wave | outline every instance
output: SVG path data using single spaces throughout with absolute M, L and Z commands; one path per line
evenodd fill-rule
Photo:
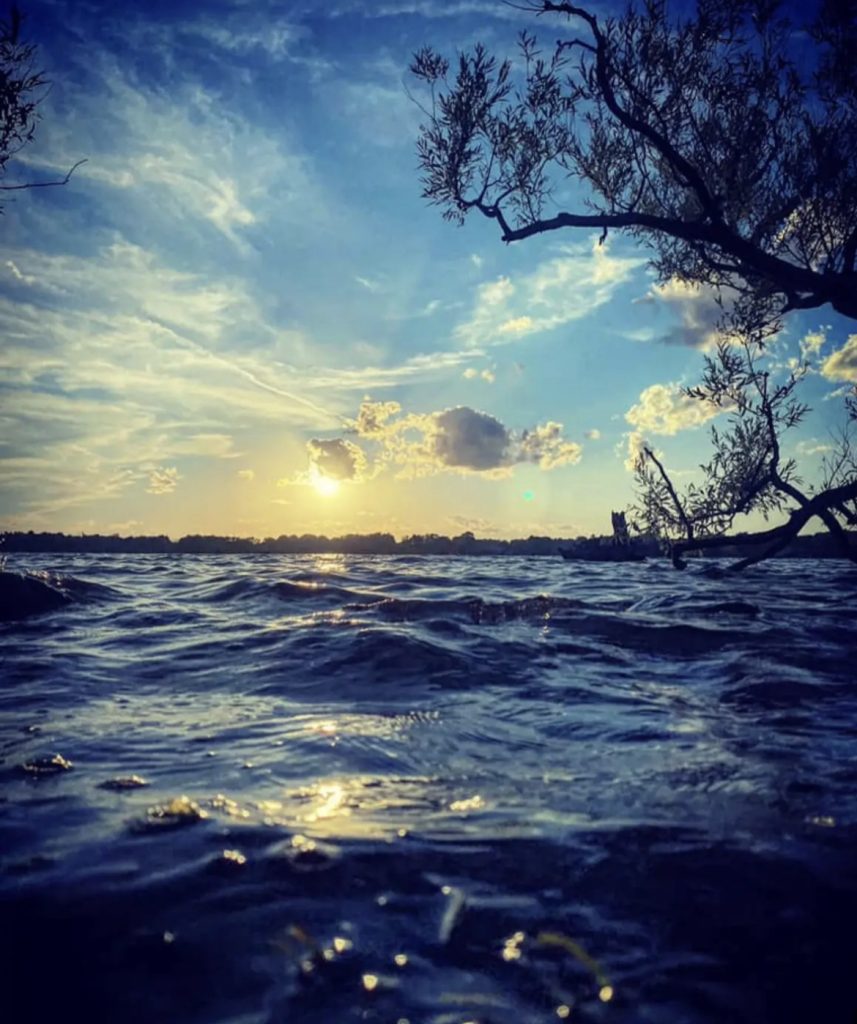
M 844 1019 L 851 1011 L 849 930 L 857 905 L 853 866 L 857 829 L 857 696 L 853 684 L 856 574 L 831 564 L 779 563 L 716 580 L 703 567 L 577 565 L 544 559 L 146 557 L 32 558 L 39 580 L 63 598 L 54 612 L 0 628 L 0 914 L 0 959 L 29 1000 L 30 1020 L 47 1020 L 73 1005 L 85 1006 L 88 1020 L 223 1022 L 489 1019 L 502 1024 L 556 1020 L 561 1006 L 580 1019 L 702 1024 Z

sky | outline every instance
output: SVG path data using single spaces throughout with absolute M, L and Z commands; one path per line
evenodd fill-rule
M 706 410 L 682 396 L 680 386 L 697 380 L 717 312 L 711 296 L 653 278 L 643 250 L 614 233 L 603 246 L 587 232 L 556 232 L 507 247 L 493 225 L 479 218 L 456 228 L 422 198 L 415 148 L 421 117 L 406 66 L 424 43 L 450 54 L 479 40 L 504 55 L 513 53 L 516 33 L 532 21 L 498 0 L 333 0 L 329 2 L 28 0 L 25 29 L 51 82 L 35 139 L 7 169 L 5 184 L 54 179 L 84 159 L 66 186 L 5 193 L 0 230 L 0 528 L 138 534 L 210 533 L 261 537 L 308 533 L 432 533 L 508 537 L 609 534 L 611 512 L 634 500 L 627 453 L 643 435 L 655 444 L 679 483 L 694 480 L 708 450 Z M 842 382 L 857 379 L 855 326 L 826 308 L 791 317 L 776 347 L 779 364 L 810 350 L 818 366 L 801 388 L 814 410 L 786 444 L 811 482 L 840 419 Z

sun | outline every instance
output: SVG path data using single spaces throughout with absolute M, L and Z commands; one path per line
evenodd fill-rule
M 310 482 L 320 496 L 327 497 L 334 497 L 339 491 L 341 486 L 339 481 L 320 472 L 317 467 L 313 466 L 310 471 Z

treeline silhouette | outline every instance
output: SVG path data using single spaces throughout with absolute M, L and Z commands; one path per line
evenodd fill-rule
M 6 532 L 0 553 L 35 552 L 157 554 L 317 554 L 330 553 L 372 555 L 557 556 L 559 546 L 578 550 L 584 555 L 612 542 L 612 537 L 595 536 L 557 539 L 545 536 L 532 536 L 513 540 L 478 538 L 470 531 L 452 537 L 430 533 L 405 536 L 400 542 L 390 533 L 352 534 L 331 538 L 315 534 L 289 535 L 263 539 L 209 535 L 186 535 L 175 541 L 165 535 L 124 537 L 117 535 L 90 534 L 70 535 L 60 532 Z M 839 556 L 831 537 L 825 532 L 796 538 L 780 557 L 826 558 Z M 658 542 L 651 538 L 635 538 L 634 549 L 653 558 L 662 553 Z M 718 549 L 717 556 L 726 558 L 746 553 L 746 545 L 734 549 L 724 548 Z

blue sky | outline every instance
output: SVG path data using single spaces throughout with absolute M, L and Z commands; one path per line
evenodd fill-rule
M 52 81 L 36 140 L 8 170 L 6 182 L 50 179 L 86 158 L 67 187 L 8 194 L 0 229 L 0 329 L 3 341 L 0 527 L 170 534 L 197 532 L 262 536 L 309 532 L 429 532 L 508 536 L 609 532 L 609 511 L 631 501 L 634 481 L 625 466 L 630 434 L 652 438 L 683 482 L 706 456 L 706 423 L 676 387 L 696 379 L 715 312 L 710 299 L 670 283 L 656 286 L 641 251 L 617 234 L 602 248 L 585 233 L 557 233 L 508 247 L 484 220 L 454 228 L 421 198 L 414 146 L 421 115 L 405 89 L 412 51 L 427 42 L 449 54 L 478 40 L 509 54 L 525 17 L 496 0 L 335 0 L 325 5 L 231 0 L 113 3 L 27 3 L 27 30 Z M 832 392 L 857 375 L 855 327 L 824 308 L 790 320 L 775 357 L 784 363 L 810 334 L 821 368 L 802 389 L 815 411 L 793 438 L 811 480 L 841 409 Z

